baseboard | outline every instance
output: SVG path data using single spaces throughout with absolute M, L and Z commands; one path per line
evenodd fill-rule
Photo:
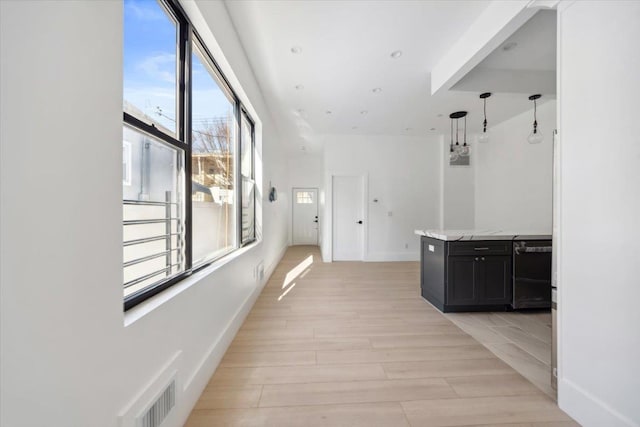
M 288 242 L 285 242 L 284 246 L 281 248 L 273 262 L 265 269 L 265 278 L 264 283 L 261 284 L 261 287 L 264 286 L 273 273 L 275 269 L 279 263 L 282 259 L 288 248 L 290 246 Z
M 376 253 L 369 253 L 366 257 L 365 262 L 398 262 L 415 261 L 419 261 L 420 257 L 419 253 L 407 252 L 380 252 Z
M 584 427 L 639 427 L 639 424 L 631 419 L 619 413 L 608 405 L 570 381 L 565 379 L 559 379 L 558 402 L 559 407 Z
M 245 300 L 238 309 L 219 338 L 210 346 L 198 367 L 195 370 L 193 375 L 184 383 L 183 396 L 183 410 L 181 423 L 176 425 L 183 426 L 205 388 L 209 380 L 216 370 L 228 348 L 232 342 L 247 316 L 253 307 L 263 289 L 287 250 L 288 246 L 286 243 L 281 249 L 275 259 L 265 270 L 264 278 L 261 282 Z

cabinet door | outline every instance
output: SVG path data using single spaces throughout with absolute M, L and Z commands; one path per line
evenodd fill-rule
M 479 288 L 479 302 L 482 304 L 507 304 L 511 302 L 512 295 L 511 282 L 511 257 L 507 256 L 487 256 L 482 258 L 477 262 L 482 263 L 482 268 L 477 268 L 477 273 L 476 282 Z
M 476 283 L 477 271 L 478 263 L 475 261 L 476 257 L 468 256 L 449 256 L 447 264 L 447 305 L 473 305 L 478 303 L 478 291 Z

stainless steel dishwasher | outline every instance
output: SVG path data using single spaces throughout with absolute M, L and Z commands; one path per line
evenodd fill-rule
M 513 241 L 513 294 L 512 305 L 513 309 L 536 308 L 551 308 L 551 279 L 552 257 L 552 240 L 530 240 L 528 241 Z

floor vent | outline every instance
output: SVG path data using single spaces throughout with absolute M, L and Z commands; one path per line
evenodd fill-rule
M 176 392 L 175 380 L 173 380 L 147 411 L 139 420 L 138 427 L 159 427 L 166 418 L 170 411 L 175 405 L 175 390 Z

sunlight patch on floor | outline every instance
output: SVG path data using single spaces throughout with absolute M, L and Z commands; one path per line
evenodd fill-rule
M 280 301 L 286 296 L 296 285 L 295 281 L 291 286 L 286 289 L 278 298 L 278 301 Z
M 292 269 L 286 274 L 285 279 L 283 283 L 282 288 L 283 289 L 285 288 L 303 272 L 310 266 L 313 264 L 313 255 L 311 255 L 305 259 Z

